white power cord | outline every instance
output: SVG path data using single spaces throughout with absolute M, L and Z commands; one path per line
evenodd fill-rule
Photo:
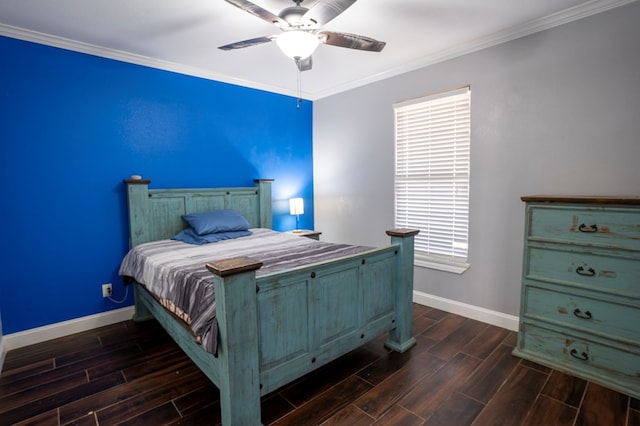
M 128 295 L 129 287 L 130 287 L 128 284 L 126 287 L 125 285 L 126 291 L 124 297 L 120 300 L 119 301 L 115 300 L 111 297 L 108 297 L 109 300 L 114 303 L 119 304 L 123 304 L 126 299 Z

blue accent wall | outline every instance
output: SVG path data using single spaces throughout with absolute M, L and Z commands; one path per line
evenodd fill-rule
M 0 284 L 0 309 L 4 335 L 131 305 L 131 293 L 121 306 L 101 297 L 101 283 L 114 283 L 114 299 L 122 299 L 126 292 L 117 273 L 120 262 L 128 247 L 125 189 L 122 180 L 136 173 L 152 181 L 150 188 L 233 186 L 253 186 L 253 178 L 273 178 L 274 226 L 275 230 L 293 230 L 296 219 L 288 213 L 288 198 L 301 195 L 305 200 L 305 214 L 300 217 L 300 227 L 313 229 L 312 103 L 305 100 L 297 110 L 295 98 L 92 56 L 0 36 L 0 106 L 0 181 L 2 186 L 0 215 L 5 243 Z

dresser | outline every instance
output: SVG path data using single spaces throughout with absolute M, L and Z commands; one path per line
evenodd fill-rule
M 598 383 L 640 399 L 640 197 L 536 196 L 521 197 L 526 207 L 524 251 L 518 341 L 513 354 L 560 371 Z

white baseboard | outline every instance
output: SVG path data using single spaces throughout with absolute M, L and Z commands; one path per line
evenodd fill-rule
M 513 331 L 518 331 L 519 317 L 510 315 L 476 306 L 467 304 L 457 301 L 413 290 L 413 301 L 419 304 L 435 308 L 476 320 L 503 328 Z
M 11 350 L 80 332 L 81 332 L 123 321 L 130 320 L 134 314 L 134 306 L 124 307 L 106 312 L 74 319 L 66 321 L 11 334 L 5 335 L 0 339 L 0 370 L 1 372 L 6 352 Z

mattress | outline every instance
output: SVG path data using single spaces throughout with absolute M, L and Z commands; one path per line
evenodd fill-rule
M 123 259 L 119 271 L 120 276 L 130 277 L 147 288 L 162 305 L 184 321 L 191 329 L 197 341 L 208 351 L 215 354 L 217 350 L 217 323 L 215 319 L 215 299 L 212 273 L 206 269 L 204 264 L 234 257 L 247 256 L 263 262 L 263 266 L 255 272 L 258 277 L 316 263 L 320 263 L 371 250 L 371 247 L 329 243 L 263 228 L 251 229 L 253 235 L 202 245 L 194 245 L 172 240 L 161 240 L 138 245 L 129 251 Z

